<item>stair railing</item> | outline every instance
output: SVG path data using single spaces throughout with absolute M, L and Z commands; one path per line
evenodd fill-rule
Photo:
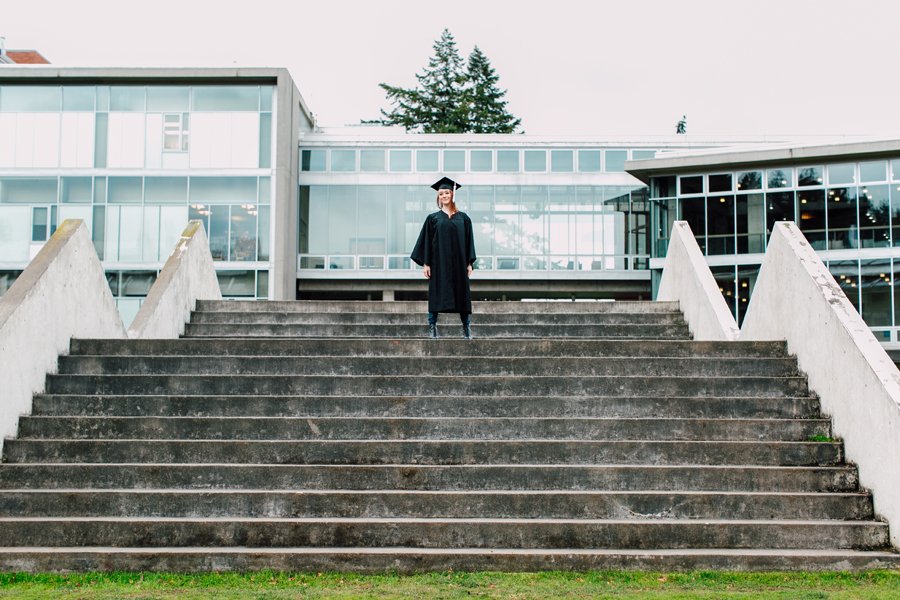
M 47 373 L 56 373 L 58 356 L 68 354 L 71 338 L 126 338 L 126 333 L 103 269 L 85 223 L 79 219 L 70 219 L 63 222 L 52 236 L 0 300 L 0 380 L 3 390 L 0 394 L 0 445 L 5 437 L 15 435 L 19 416 L 31 412 L 33 394 L 43 392 Z

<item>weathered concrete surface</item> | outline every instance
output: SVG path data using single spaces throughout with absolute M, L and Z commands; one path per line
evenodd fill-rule
M 656 301 L 679 301 L 687 322 L 695 340 L 737 340 L 739 333 L 739 329 L 698 246 L 687 221 L 676 221 L 673 226 L 659 289 Z
M 847 459 L 858 464 L 861 484 L 873 491 L 876 512 L 893 524 L 891 535 L 892 545 L 900 548 L 900 372 L 794 223 L 785 222 L 776 224 L 751 300 L 741 333 L 741 340 L 786 339 L 789 352 L 797 356 L 801 370 L 808 374 L 810 388 L 820 395 L 823 412 L 832 416 L 835 435 L 844 439 Z
M 201 221 L 194 220 L 186 227 L 128 331 L 128 337 L 134 339 L 161 339 L 176 338 L 184 332 L 185 324 L 188 320 L 197 300 L 216 300 L 222 297 L 207 239 Z
M 47 372 L 56 372 L 58 355 L 68 353 L 70 338 L 78 337 L 124 338 L 125 331 L 87 228 L 81 220 L 65 220 L 0 301 L 0 380 L 3 386 L 0 396 L 0 439 L 15 435 L 19 416 L 30 413 L 33 393 L 42 391 Z

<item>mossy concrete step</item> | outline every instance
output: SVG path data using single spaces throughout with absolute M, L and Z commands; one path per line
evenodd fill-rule
M 782 358 L 787 356 L 786 342 L 736 342 L 673 340 L 486 339 L 470 340 L 448 338 L 432 339 L 360 339 L 196 338 L 182 338 L 167 340 L 110 340 L 72 339 L 70 347 L 70 356 L 324 356 L 459 357 L 547 357 L 561 360 L 570 357 L 631 357 L 637 359 L 658 357 L 733 358 Z
M 268 518 L 325 517 L 352 518 L 378 518 L 395 517 L 649 519 L 672 518 L 701 519 L 726 519 L 739 515 L 746 519 L 818 519 L 861 520 L 873 518 L 872 497 L 863 493 L 622 492 L 578 492 L 560 489 L 543 491 L 412 491 L 378 490 L 366 491 L 292 490 L 11 490 L 0 492 L 0 511 L 5 516 L 103 517 L 107 516 L 216 518 L 221 517 Z
M 690 520 L 670 519 L 648 520 L 538 519 L 415 519 L 411 518 L 365 519 L 302 518 L 288 519 L 53 518 L 0 518 L 0 546 L 131 546 L 236 547 L 398 547 L 449 548 L 568 548 L 679 549 L 722 548 L 849 549 L 864 550 L 887 549 L 888 529 L 886 524 L 872 521 L 802 520 Z
M 333 357 L 181 356 L 158 357 L 154 356 L 62 356 L 58 362 L 58 375 L 164 375 L 169 374 L 212 375 L 320 375 L 421 376 L 450 371 L 459 376 L 633 376 L 638 374 L 648 377 L 670 376 L 693 377 L 721 377 L 744 376 L 785 377 L 800 375 L 796 360 L 791 358 L 710 358 L 678 357 L 674 358 L 578 357 L 551 359 L 544 357 L 471 357 L 463 355 L 454 357 Z
M 278 489 L 365 490 L 544 490 L 679 491 L 810 492 L 858 492 L 858 475 L 856 469 L 847 465 L 798 467 L 771 466 L 647 465 L 467 465 L 444 466 L 424 465 L 380 465 L 162 464 L 87 464 L 5 463 L 0 466 L 0 489 L 68 489 L 87 488 L 110 489 Z
M 422 338 L 428 336 L 428 326 L 424 323 L 417 325 L 351 325 L 329 324 L 221 324 L 187 323 L 183 337 L 326 337 L 363 338 Z M 547 338 L 564 337 L 586 338 L 661 339 L 690 339 L 689 331 L 686 325 L 609 325 L 483 324 L 472 326 L 473 335 L 479 338 Z M 461 338 L 462 328 L 458 321 L 452 324 L 442 323 L 438 325 L 439 336 Z
M 633 464 L 660 465 L 770 465 L 774 466 L 835 465 L 842 461 L 842 444 L 830 442 L 645 441 L 569 440 L 399 440 L 388 441 L 359 440 L 139 440 L 62 440 L 10 439 L 4 443 L 4 460 L 9 463 L 174 463 L 330 465 L 411 464 L 423 465 L 564 464 L 618 465 Z
M 428 322 L 426 313 L 367 312 L 278 312 L 274 311 L 232 312 L 219 311 L 213 312 L 193 311 L 189 322 L 199 324 L 215 324 L 340 325 L 411 325 L 420 326 Z M 686 325 L 683 316 L 679 313 L 580 312 L 580 313 L 491 313 L 471 315 L 470 322 L 474 325 L 681 325 Z M 458 325 L 461 319 L 455 314 L 439 316 L 438 326 Z
M 826 419 L 764 419 L 606 418 L 482 417 L 466 418 L 444 417 L 433 418 L 347 417 L 107 417 L 22 416 L 19 421 L 18 439 L 134 439 L 325 440 L 367 439 L 386 440 L 415 439 L 559 439 L 648 440 L 807 441 L 814 436 L 830 436 L 830 421 Z
M 424 301 L 398 301 L 392 302 L 370 301 L 260 301 L 199 300 L 196 305 L 196 310 L 207 312 L 217 311 L 234 312 L 333 312 L 338 313 L 391 312 L 409 314 L 425 314 L 428 309 L 428 303 Z M 679 302 L 642 301 L 560 302 L 473 301 L 473 314 L 509 313 L 522 314 L 629 312 L 638 313 L 680 313 Z M 450 317 L 455 315 L 444 315 Z
M 297 572 L 410 573 L 460 571 L 594 571 L 617 570 L 674 571 L 718 570 L 723 571 L 857 571 L 900 568 L 900 555 L 887 551 L 865 551 L 830 549 L 688 549 L 680 550 L 643 548 L 638 550 L 606 549 L 484 549 L 466 548 L 432 549 L 394 547 L 390 548 L 252 548 L 248 547 L 212 548 L 139 547 L 121 548 L 87 546 L 79 548 L 52 548 L 14 547 L 0 548 L 0 570 L 14 572 L 126 571 L 137 572 L 242 572 L 266 570 Z
M 285 375 L 47 375 L 46 389 L 48 393 L 97 394 L 290 395 L 346 395 L 431 396 L 443 394 L 472 396 L 567 395 L 600 396 L 622 395 L 675 396 L 709 396 L 732 395 L 786 397 L 808 394 L 807 379 L 803 377 L 693 377 L 662 376 L 658 377 L 630 376 L 564 377 L 542 376 L 373 376 Z
M 33 415 L 235 417 L 291 417 L 314 418 L 337 417 L 381 417 L 385 418 L 434 417 L 476 418 L 480 417 L 607 418 L 650 418 L 664 415 L 669 418 L 746 418 L 807 419 L 820 417 L 819 401 L 816 397 L 805 395 L 778 397 L 686 396 L 503 396 L 499 395 L 483 396 L 448 395 L 418 396 L 389 395 L 369 396 L 298 395 L 290 396 L 250 395 L 117 395 L 116 394 L 38 394 L 33 399 Z

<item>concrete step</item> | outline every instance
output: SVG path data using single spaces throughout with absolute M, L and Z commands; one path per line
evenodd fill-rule
M 225 548 L 141 547 L 122 548 L 86 546 L 78 548 L 52 548 L 14 547 L 0 548 L 0 570 L 11 572 L 131 571 L 162 572 L 242 572 L 266 570 L 293 572 L 413 573 L 459 571 L 593 571 L 616 570 L 677 571 L 719 570 L 724 571 L 854 571 L 900 568 L 900 555 L 887 551 L 865 551 L 834 549 L 649 549 L 630 550 L 597 548 L 591 549 L 553 549 L 402 548 L 357 548 L 335 547 L 290 548 L 230 547 Z
M 88 417 L 24 416 L 19 419 L 18 439 L 210 439 L 237 440 L 343 440 L 462 439 L 476 440 L 523 439 L 639 440 L 736 441 L 806 441 L 815 436 L 831 436 L 830 421 L 826 419 L 770 419 L 586 418 L 538 418 L 532 417 L 498 418 L 487 417 L 465 418 L 303 417 Z
M 196 306 L 196 311 L 207 312 L 219 311 L 232 312 L 326 312 L 343 313 L 388 312 L 408 314 L 425 314 L 428 309 L 428 303 L 424 301 L 396 301 L 392 302 L 370 301 L 278 301 L 253 302 L 224 300 L 218 301 L 200 300 Z M 679 302 L 635 301 L 563 302 L 473 301 L 473 314 L 531 314 L 629 312 L 634 313 L 680 313 Z
M 227 339 L 182 338 L 169 340 L 108 340 L 72 339 L 70 347 L 70 356 L 270 356 L 354 356 L 429 357 L 439 356 L 506 357 L 550 357 L 562 359 L 569 357 L 642 357 L 751 358 L 782 358 L 788 356 L 785 342 L 728 342 L 677 340 L 486 339 L 470 340 L 447 338 L 437 339 L 371 339 L 362 341 L 357 339 L 273 339 L 251 338 Z
M 304 418 L 353 417 L 400 418 L 420 417 L 443 418 L 522 418 L 650 418 L 662 415 L 676 419 L 705 418 L 746 418 L 807 419 L 820 417 L 819 400 L 812 396 L 759 397 L 659 396 L 466 396 L 462 395 L 406 396 L 319 396 L 305 395 L 283 396 L 259 395 L 117 395 L 88 393 L 83 395 L 67 394 L 39 394 L 34 397 L 33 415 L 235 417 L 300 417 Z
M 507 376 L 530 377 L 545 376 L 562 377 L 632 376 L 731 377 L 749 376 L 778 377 L 800 376 L 795 358 L 702 358 L 687 357 L 667 358 L 605 357 L 600 358 L 572 357 L 553 359 L 546 357 L 473 357 L 462 355 L 426 357 L 346 357 L 324 356 L 307 357 L 207 356 L 111 356 L 62 356 L 58 362 L 58 375 L 164 375 L 168 374 L 215 375 L 277 375 L 426 376 L 449 370 L 459 376 Z
M 417 325 L 351 325 L 329 324 L 221 324 L 187 323 L 183 337 L 298 337 L 383 338 L 423 338 L 428 336 L 428 326 L 424 323 Z M 544 338 L 573 337 L 577 338 L 668 339 L 690 339 L 687 325 L 560 325 L 484 324 L 472 326 L 473 335 L 478 338 Z M 463 337 L 460 322 L 439 324 L 439 335 L 446 337 Z
M 786 397 L 808 394 L 806 377 L 681 377 L 605 376 L 601 377 L 455 376 L 358 376 L 272 375 L 47 375 L 46 390 L 50 393 L 83 394 L 111 394 L 240 395 L 249 394 L 272 395 L 342 395 L 434 396 L 443 394 L 472 396 L 567 395 L 601 396 L 605 395 L 698 396 L 732 395 Z
M 636 464 L 659 465 L 778 465 L 782 466 L 837 465 L 842 461 L 842 444 L 830 442 L 780 442 L 601 440 L 588 441 L 566 440 L 363 440 L 139 440 L 107 440 L 7 439 L 4 444 L 4 461 L 8 463 L 124 463 L 342 465 L 484 465 L 507 464 L 552 465 L 615 465 Z
M 579 548 L 670 549 L 703 548 L 846 549 L 867 550 L 886 549 L 888 542 L 887 524 L 871 521 L 799 520 L 690 520 L 668 519 L 651 520 L 537 519 L 417 519 L 413 518 L 361 519 L 318 518 L 262 519 L 88 518 L 0 518 L 0 546 L 80 546 L 145 547 L 173 545 L 187 547 L 411 547 L 434 548 Z
M 795 467 L 788 466 L 636 465 L 446 465 L 282 465 L 260 464 L 151 464 L 147 463 L 91 464 L 3 463 L 0 467 L 0 489 L 198 489 L 439 490 L 571 490 L 647 491 L 840 492 L 858 492 L 858 477 L 856 469 L 847 465 Z
M 7 517 L 120 517 L 223 518 L 292 518 L 317 516 L 327 518 L 570 518 L 593 519 L 727 519 L 739 514 L 746 519 L 803 519 L 870 520 L 874 518 L 871 497 L 863 493 L 760 493 L 686 492 L 575 492 L 563 489 L 542 491 L 411 491 L 377 490 L 365 491 L 295 490 L 11 490 L 0 492 L 0 513 Z
M 255 312 L 193 311 L 190 323 L 215 324 L 337 325 L 409 325 L 420 326 L 427 323 L 427 313 L 365 312 L 346 312 L 342 313 L 328 312 Z M 683 316 L 678 312 L 660 313 L 600 312 L 596 313 L 580 312 L 576 313 L 491 313 L 471 315 L 470 320 L 473 326 L 490 325 L 661 325 L 686 325 Z M 440 317 L 438 323 L 440 327 L 458 325 L 461 319 L 455 314 L 447 314 Z

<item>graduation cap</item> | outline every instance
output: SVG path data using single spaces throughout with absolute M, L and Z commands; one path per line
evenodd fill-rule
M 431 188 L 437 191 L 444 189 L 455 191 L 462 187 L 460 184 L 451 179 L 447 177 L 443 177 L 439 180 L 430 186 Z

